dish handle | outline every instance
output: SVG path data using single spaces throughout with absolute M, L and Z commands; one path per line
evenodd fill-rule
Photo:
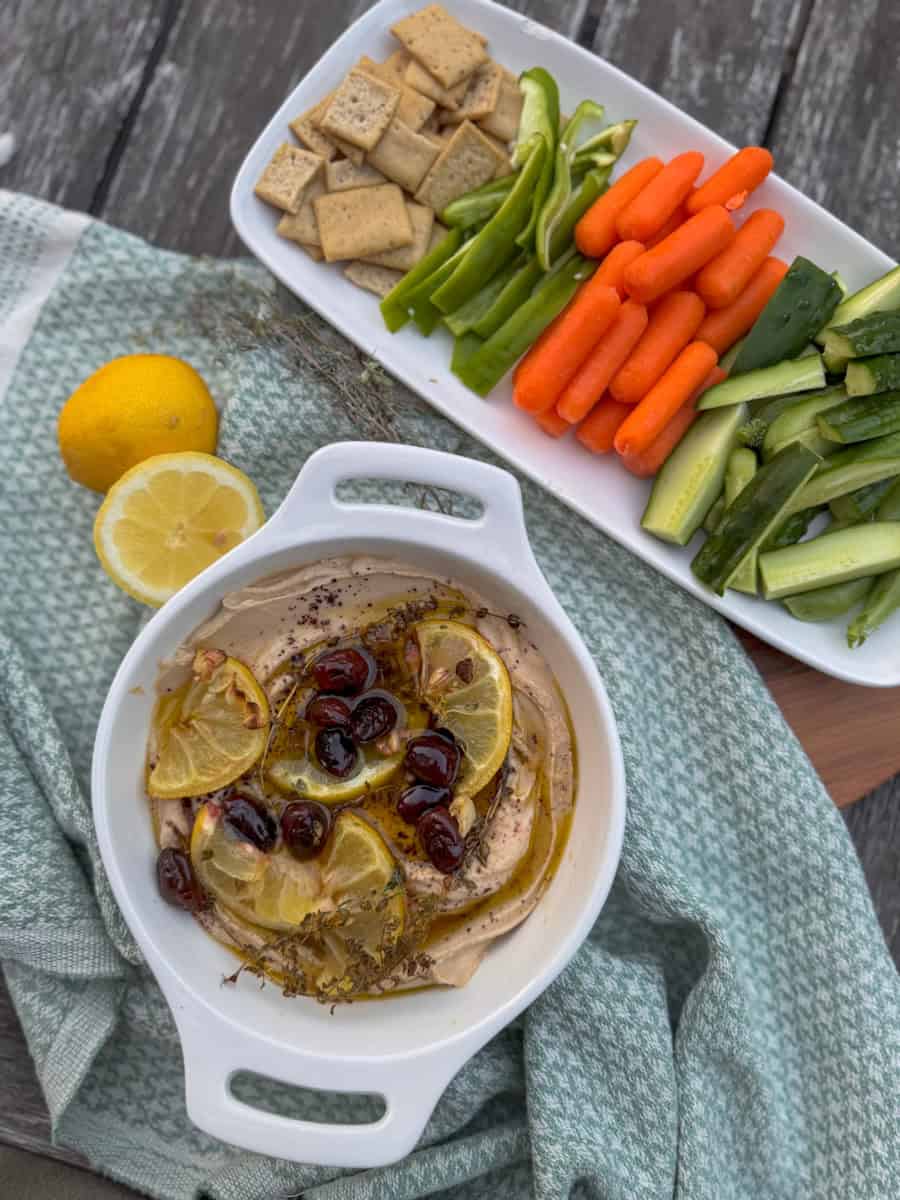
M 206 1009 L 202 1021 L 182 1013 L 178 1025 L 184 1059 L 186 1108 L 191 1121 L 209 1135 L 261 1154 L 319 1165 L 368 1168 L 396 1162 L 414 1149 L 439 1098 L 474 1047 L 454 1045 L 452 1049 L 383 1063 L 376 1060 L 318 1059 L 308 1052 L 277 1045 L 237 1029 Z M 237 1099 L 230 1087 L 233 1076 L 245 1070 L 291 1085 L 320 1091 L 375 1094 L 384 1099 L 385 1113 L 376 1121 L 363 1124 L 341 1124 L 297 1119 L 262 1110 Z
M 455 536 L 471 536 L 489 551 L 492 560 L 500 557 L 517 566 L 533 559 L 525 524 L 521 493 L 517 480 L 506 470 L 473 459 L 413 445 L 370 442 L 339 442 L 321 448 L 309 457 L 283 502 L 265 527 L 276 534 L 299 527 L 346 525 L 348 515 L 366 513 L 401 520 L 427 521 L 436 534 L 441 525 Z M 445 489 L 477 499 L 483 508 L 480 516 L 471 518 L 445 514 L 426 509 L 340 500 L 335 492 L 339 484 L 360 479 L 394 480 Z

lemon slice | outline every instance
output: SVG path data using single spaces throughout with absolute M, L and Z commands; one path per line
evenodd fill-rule
M 159 607 L 192 578 L 258 529 L 266 519 L 255 487 L 248 477 L 219 458 L 196 451 L 156 455 L 130 469 L 111 487 L 95 518 L 94 546 L 104 568 L 117 585 L 139 601 Z
M 456 788 L 457 793 L 473 795 L 486 785 L 500 768 L 507 754 L 512 732 L 512 690 L 506 666 L 491 645 L 473 628 L 456 621 L 432 619 L 420 622 L 415 627 L 422 659 L 423 698 L 443 726 L 450 730 L 463 748 L 464 755 Z
M 351 946 L 362 947 L 372 959 L 379 961 L 401 935 L 406 915 L 405 894 L 397 878 L 395 861 L 381 836 L 358 815 L 347 811 L 339 814 L 324 852 L 318 858 L 300 863 L 281 844 L 267 853 L 232 835 L 222 818 L 222 809 L 209 801 L 198 810 L 192 831 L 190 854 L 195 874 L 208 893 L 242 920 L 258 928 L 284 933 L 298 929 L 308 918 L 321 918 L 318 930 L 312 930 L 308 947 L 317 946 L 318 984 L 336 985 L 347 968 Z
M 280 791 L 329 804 L 343 803 L 385 786 L 401 765 L 403 755 L 399 753 L 364 761 L 356 773 L 345 779 L 338 778 L 322 770 L 309 758 L 285 758 L 274 761 L 266 770 L 268 778 Z
M 200 650 L 194 658 L 194 676 L 179 689 L 159 699 L 153 717 L 151 744 L 151 765 L 147 785 L 149 795 L 163 799 L 202 795 L 226 786 L 250 768 L 263 753 L 268 736 L 269 710 L 266 695 L 246 665 L 215 650 Z

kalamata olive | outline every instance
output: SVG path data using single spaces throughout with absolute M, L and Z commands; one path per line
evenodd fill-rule
M 194 875 L 189 858 L 183 851 L 168 846 L 160 852 L 156 863 L 158 888 L 163 899 L 173 906 L 191 912 L 197 912 L 205 906 L 205 896 Z
M 319 763 L 326 772 L 339 778 L 346 778 L 352 773 L 356 766 L 358 758 L 358 751 L 354 742 L 347 732 L 337 727 L 326 727 L 317 733 L 315 741 L 315 750 Z
M 282 813 L 281 822 L 282 835 L 286 846 L 295 858 L 304 861 L 317 856 L 323 848 L 328 838 L 331 827 L 331 814 L 325 806 L 313 801 L 300 801 L 289 803 Z
M 397 805 L 397 810 L 402 819 L 414 825 L 424 813 L 438 805 L 449 805 L 451 798 L 451 792 L 449 788 L 443 787 L 434 787 L 427 784 L 417 783 L 405 789 L 400 795 Z
M 431 731 L 412 739 L 407 746 L 405 758 L 407 767 L 418 780 L 437 786 L 451 786 L 456 777 L 459 769 L 461 755 L 458 744 L 445 732 Z
M 262 803 L 246 795 L 236 794 L 224 800 L 222 804 L 224 825 L 227 830 L 237 837 L 249 842 L 262 852 L 267 852 L 273 849 L 277 840 L 277 825 L 275 819 Z
M 416 825 L 422 845 L 432 864 L 441 873 L 450 874 L 459 867 L 464 857 L 465 845 L 456 820 L 446 808 L 434 807 L 425 812 Z
M 348 704 L 338 696 L 317 694 L 307 704 L 304 715 L 307 721 L 321 727 L 331 726 L 336 727 L 346 727 L 350 724 L 351 710 Z
M 343 695 L 357 695 L 365 689 L 374 675 L 374 664 L 370 657 L 359 650 L 351 648 L 340 648 L 323 653 L 314 663 L 312 671 L 317 686 L 321 691 Z
M 357 742 L 365 743 L 376 740 L 390 732 L 397 723 L 397 709 L 386 696 L 377 696 L 363 697 L 355 706 L 352 712 L 350 724 L 351 731 Z

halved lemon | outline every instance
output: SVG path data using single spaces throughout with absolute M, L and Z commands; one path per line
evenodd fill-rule
M 215 650 L 200 650 L 194 658 L 194 676 L 179 689 L 159 699 L 153 717 L 151 743 L 151 766 L 147 784 L 149 795 L 163 799 L 202 795 L 226 786 L 250 769 L 263 753 L 268 736 L 269 708 L 266 695 L 248 668 L 242 663 Z
M 460 622 L 432 618 L 414 626 L 422 658 L 422 695 L 441 724 L 451 731 L 465 752 L 456 789 L 458 793 L 473 795 L 486 785 L 500 768 L 507 754 L 512 732 L 512 690 L 506 666 L 491 645 L 474 629 Z
M 101 564 L 116 584 L 133 597 L 152 606 L 160 606 L 193 577 L 262 526 L 266 518 L 254 484 L 245 474 L 215 456 L 194 451 L 152 456 L 130 469 L 111 487 L 95 518 L 94 543 Z
M 271 782 L 281 791 L 328 804 L 343 803 L 385 786 L 400 767 L 404 755 L 399 753 L 387 756 L 372 757 L 363 762 L 357 773 L 343 780 L 324 771 L 310 758 L 284 758 L 276 760 L 266 767 L 266 773 Z
M 361 947 L 375 960 L 402 935 L 406 912 L 404 889 L 396 873 L 396 863 L 382 837 L 356 813 L 339 813 L 324 852 L 316 859 L 300 862 L 281 844 L 268 854 L 229 833 L 219 806 L 209 801 L 197 812 L 189 848 L 194 871 L 207 892 L 242 920 L 263 929 L 286 933 L 297 929 L 309 918 L 322 918 L 311 936 L 318 944 L 319 982 L 340 980 L 346 968 L 351 943 Z

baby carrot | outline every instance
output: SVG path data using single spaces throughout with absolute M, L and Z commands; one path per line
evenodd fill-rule
M 703 167 L 704 157 L 699 151 L 688 151 L 675 157 L 663 167 L 618 216 L 616 223 L 617 232 L 622 239 L 646 240 L 659 231 L 678 209 L 691 191 L 693 184 Z
M 726 378 L 728 374 L 716 366 L 709 374 L 696 392 L 686 404 L 682 406 L 645 451 L 621 456 L 622 465 L 631 473 L 640 477 L 648 477 L 657 474 L 663 464 L 697 416 L 696 401 L 705 390 Z
M 712 206 L 693 216 L 661 242 L 632 263 L 625 269 L 625 286 L 632 298 L 645 305 L 683 282 L 728 246 L 736 234 L 727 210 L 720 206 Z
M 646 248 L 641 242 L 630 240 L 618 243 L 609 252 L 603 260 L 594 275 L 595 280 L 599 279 L 608 286 L 615 288 L 621 299 L 627 299 L 624 287 L 624 272 L 626 267 L 644 252 Z
M 647 249 L 650 249 L 660 242 L 687 220 L 687 213 L 684 204 L 681 204 L 665 223 L 654 235 L 647 239 L 645 244 Z
M 573 424 L 581 420 L 601 397 L 610 380 L 627 358 L 647 327 L 648 317 L 646 308 L 629 300 L 621 306 L 615 319 L 594 347 L 559 397 L 555 408 L 558 414 Z
M 639 162 L 616 181 L 603 195 L 599 197 L 578 222 L 575 229 L 575 240 L 578 248 L 584 255 L 601 259 L 619 239 L 616 227 L 616 221 L 620 213 L 663 168 L 663 162 L 657 157 L 649 157 Z
M 648 448 L 680 408 L 688 401 L 716 364 L 717 354 L 704 342 L 694 341 L 683 350 L 638 405 L 633 408 L 616 433 L 614 447 L 620 455 L 640 453 Z
M 621 404 L 610 397 L 604 396 L 595 406 L 589 415 L 578 428 L 576 437 L 587 449 L 597 454 L 608 453 L 612 450 L 617 431 L 631 410 L 628 406 Z
M 710 308 L 720 309 L 734 302 L 766 259 L 783 231 L 785 223 L 779 213 L 769 209 L 760 209 L 750 215 L 738 231 L 730 246 L 704 266 L 696 277 L 696 290 Z
M 532 413 L 541 413 L 553 407 L 561 393 L 617 314 L 620 304 L 617 291 L 592 279 L 580 288 L 567 307 L 545 331 L 520 362 L 514 376 L 513 398 L 518 407 Z
M 558 438 L 572 429 L 572 425 L 558 414 L 555 409 L 550 410 L 535 415 L 535 420 L 542 430 L 550 437 Z
M 689 213 L 694 214 L 711 205 L 728 205 L 729 201 L 736 200 L 738 205 L 743 202 L 747 195 L 762 183 L 772 168 L 773 160 L 771 153 L 765 147 L 749 146 L 738 151 L 719 168 L 686 202 Z M 742 198 L 737 199 L 742 192 Z
M 721 356 L 750 329 L 777 288 L 789 266 L 778 258 L 768 257 L 737 298 L 728 306 L 708 312 L 696 333 L 696 338 L 708 344 Z
M 665 295 L 651 311 L 647 328 L 630 355 L 609 383 L 609 392 L 622 403 L 637 404 L 662 375 L 678 354 L 695 336 L 704 316 L 705 308 L 698 296 L 688 291 L 676 291 Z

